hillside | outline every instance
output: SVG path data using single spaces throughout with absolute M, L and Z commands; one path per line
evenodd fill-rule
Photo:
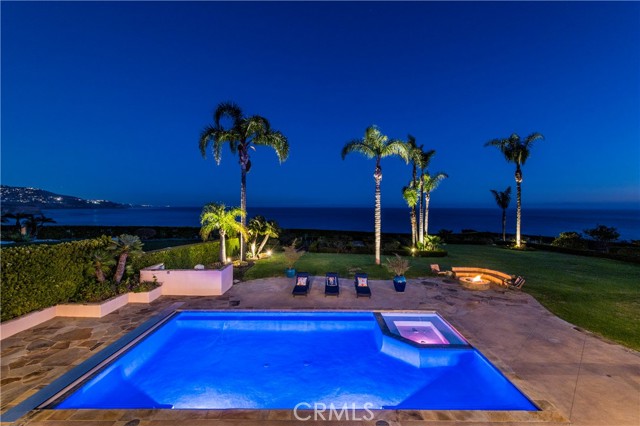
M 88 200 L 73 196 L 57 194 L 52 192 L 40 189 L 28 187 L 14 187 L 6 185 L 0 185 L 0 200 L 3 211 L 13 210 L 18 211 L 22 209 L 85 209 L 108 208 L 127 208 L 132 206 L 105 200 Z

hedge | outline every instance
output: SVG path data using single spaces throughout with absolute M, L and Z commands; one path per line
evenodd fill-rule
M 2 248 L 0 258 L 0 301 L 1 311 L 0 320 L 5 321 L 27 313 L 70 301 L 79 294 L 84 294 L 82 290 L 98 284 L 91 272 L 92 254 L 95 250 L 105 248 L 110 244 L 112 238 L 104 236 L 100 238 L 52 245 L 35 245 L 18 247 Z M 130 260 L 136 274 L 139 269 L 158 263 L 165 263 L 166 268 L 191 269 L 197 264 L 211 264 L 218 261 L 219 251 L 219 241 L 214 241 L 148 252 L 137 258 Z M 229 254 L 238 252 L 238 239 L 228 239 L 227 248 Z
M 94 250 L 107 247 L 111 240 L 108 236 L 102 238 L 52 245 L 36 245 L 6 248 L 1 248 L 0 265 L 0 303 L 2 309 L 0 319 L 4 321 L 33 311 L 42 309 L 69 301 L 81 285 L 92 279 L 86 272 L 91 263 L 91 255 Z

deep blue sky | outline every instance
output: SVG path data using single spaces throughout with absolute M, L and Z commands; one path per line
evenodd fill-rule
M 2 184 L 38 187 L 65 194 L 142 204 L 198 206 L 213 200 L 239 205 L 239 166 L 226 147 L 220 167 L 200 156 L 196 142 L 217 103 L 233 99 L 249 114 L 261 114 L 290 138 L 290 159 L 279 166 L 274 152 L 260 146 L 253 155 L 253 168 L 247 179 L 249 206 L 373 205 L 373 162 L 355 154 L 342 161 L 339 152 L 346 141 L 362 136 L 367 125 L 376 124 L 391 138 L 404 138 L 411 132 L 425 148 L 438 150 L 430 169 L 451 175 L 432 196 L 432 206 L 494 206 L 489 190 L 513 186 L 513 166 L 506 163 L 496 149 L 482 147 L 488 139 L 541 131 L 547 138 L 536 145 L 524 169 L 523 198 L 524 206 L 601 204 L 619 206 L 640 205 L 640 3 L 550 2 L 532 3 L 423 3 L 324 3 L 14 2 L 2 1 Z M 410 168 L 398 159 L 384 159 L 383 206 L 403 206 L 400 189 L 410 178 Z

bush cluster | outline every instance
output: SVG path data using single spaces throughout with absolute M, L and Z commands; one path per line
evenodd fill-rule
M 0 287 L 1 321 L 5 321 L 27 313 L 70 301 L 85 302 L 99 302 L 131 289 L 137 291 L 151 286 L 139 284 L 137 275 L 127 276 L 118 287 L 113 287 L 111 282 L 98 283 L 92 271 L 93 253 L 107 248 L 111 241 L 110 237 L 104 236 L 99 238 L 52 245 L 36 245 L 17 247 L 2 248 L 0 258 Z M 130 261 L 136 275 L 141 268 L 163 262 L 167 268 L 182 269 L 191 269 L 196 264 L 210 265 L 218 261 L 219 241 L 215 241 L 148 252 Z M 237 253 L 239 244 L 237 239 L 227 239 L 228 253 Z
M 2 307 L 1 320 L 4 321 L 34 311 L 69 301 L 76 293 L 80 287 L 95 280 L 87 271 L 92 262 L 91 255 L 95 250 L 107 248 L 111 240 L 108 236 L 100 238 L 60 244 L 51 246 L 47 245 L 36 245 L 19 247 L 3 248 L 0 257 L 0 303 Z

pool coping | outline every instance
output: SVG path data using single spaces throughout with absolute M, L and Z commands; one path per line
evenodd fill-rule
M 322 312 L 316 309 L 179 309 L 182 304 L 178 302 L 160 312 L 98 353 L 66 373 L 27 399 L 3 413 L 1 423 L 14 422 L 26 417 L 42 420 L 49 418 L 58 420 L 105 419 L 115 420 L 130 419 L 137 417 L 158 419 L 249 420 L 301 421 L 293 416 L 294 409 L 106 409 L 52 409 L 51 403 L 67 396 L 74 384 L 82 383 L 88 375 L 96 374 L 101 366 L 109 362 L 179 312 L 194 312 L 249 313 L 306 312 L 311 313 Z M 549 401 L 540 397 L 539 392 L 513 374 L 510 368 L 503 363 L 487 349 L 479 353 L 486 358 L 528 399 L 537 407 L 540 411 L 508 410 L 410 410 L 394 409 L 386 410 L 378 409 L 369 411 L 377 414 L 374 419 L 364 418 L 368 414 L 367 410 L 351 410 L 347 412 L 347 420 L 359 421 L 370 420 L 407 421 L 532 422 L 545 422 L 568 423 L 568 419 Z M 454 327 L 435 310 L 424 310 L 362 309 L 356 310 L 340 309 L 334 310 L 328 309 L 330 313 L 341 312 L 347 313 L 362 312 L 378 314 L 386 312 L 414 314 L 435 313 L 456 330 L 461 327 Z M 462 333 L 472 348 L 476 349 L 473 340 Z M 313 410 L 297 410 L 301 413 L 314 416 Z M 348 418 L 348 413 L 352 413 L 352 419 Z

